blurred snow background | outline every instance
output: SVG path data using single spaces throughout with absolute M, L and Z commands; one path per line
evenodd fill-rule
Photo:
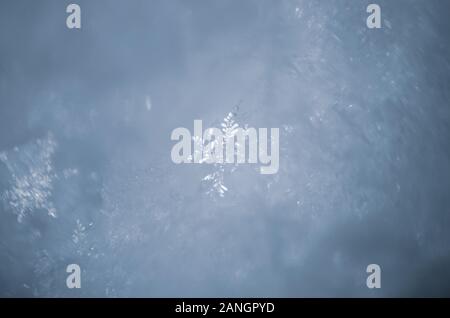
M 267 296 L 450 296 L 450 102 L 450 2 L 437 0 L 376 1 L 382 8 L 383 29 L 370 31 L 366 26 L 368 1 L 338 0 L 154 1 L 135 0 L 129 1 L 77 1 L 82 10 L 82 30 L 68 30 L 65 26 L 65 1 L 10 1 L 0 3 L 0 295 L 36 297 L 101 296 L 116 297 L 145 296 Z M 193 119 L 202 119 L 205 126 L 218 126 L 231 111 L 239 126 L 280 127 L 280 169 L 277 175 L 259 175 L 259 165 L 175 165 L 170 161 L 171 131 L 178 126 L 193 129 Z M 365 268 L 372 262 L 382 267 L 382 290 L 367 290 Z M 82 268 L 82 289 L 66 289 L 66 265 L 77 262 Z

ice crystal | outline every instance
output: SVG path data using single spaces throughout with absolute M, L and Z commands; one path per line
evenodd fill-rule
M 77 244 L 83 240 L 86 236 L 86 228 L 81 222 L 78 218 L 77 220 L 75 229 L 72 235 L 72 241 L 76 244 Z
M 16 214 L 20 223 L 26 215 L 31 213 L 35 210 L 45 210 L 51 217 L 56 217 L 56 211 L 51 201 L 52 191 L 53 188 L 52 183 L 56 176 L 53 170 L 52 163 L 52 156 L 56 147 L 56 142 L 50 133 L 46 138 L 27 144 L 20 148 L 16 146 L 13 150 L 0 153 L 0 161 L 5 164 L 11 176 L 11 187 L 4 192 L 1 196 L 2 201 Z
M 228 190 L 228 188 L 224 182 L 226 167 L 224 163 L 214 163 L 214 171 L 205 176 L 202 181 L 207 183 L 209 186 L 206 192 L 207 195 L 218 195 L 223 198 Z M 238 109 L 238 105 L 231 113 L 230 111 L 220 124 L 224 139 L 223 137 L 222 145 L 219 145 L 219 140 L 210 141 L 214 143 L 210 149 L 222 149 L 227 143 L 230 139 L 234 139 L 236 133 L 239 125 L 236 121 L 237 112 L 239 108 Z M 209 159 L 210 154 L 208 153 L 204 155 L 203 162 Z M 234 145 L 236 154 L 239 145 L 235 141 Z M 234 165 L 231 171 L 234 171 Z

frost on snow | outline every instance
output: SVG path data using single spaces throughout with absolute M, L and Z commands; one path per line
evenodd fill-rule
M 56 148 L 56 144 L 53 135 L 49 134 L 43 139 L 39 139 L 22 147 L 16 147 L 12 150 L 0 153 L 0 161 L 5 164 L 11 177 L 10 181 L 11 187 L 2 193 L 0 197 L 4 204 L 16 214 L 20 223 L 26 215 L 31 213 L 35 210 L 45 210 L 51 217 L 56 217 L 56 211 L 50 199 L 52 194 L 52 183 L 56 176 L 52 164 L 52 156 Z

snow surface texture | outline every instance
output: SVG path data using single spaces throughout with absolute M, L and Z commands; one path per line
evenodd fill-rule
M 151 296 L 267 296 L 450 296 L 450 31 L 450 2 L 438 0 L 375 1 L 382 7 L 382 30 L 369 30 L 366 26 L 368 1 L 343 0 L 233 1 L 77 1 L 82 9 L 82 31 L 65 28 L 65 1 L 9 1 L 0 3 L 0 296 L 106 296 L 110 297 Z M 202 119 L 205 127 L 280 127 L 280 169 L 276 175 L 260 175 L 258 165 L 174 165 L 170 159 L 172 129 L 186 126 L 192 133 L 194 119 Z M 382 267 L 382 289 L 370 291 L 366 286 L 366 267 L 373 262 Z M 82 270 L 82 289 L 66 288 L 66 265 L 78 263 Z

